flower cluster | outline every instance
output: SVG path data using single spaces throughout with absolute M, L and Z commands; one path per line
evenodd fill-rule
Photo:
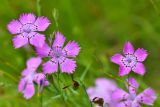
M 80 50 L 79 44 L 74 41 L 71 41 L 67 43 L 67 45 L 63 47 L 66 38 L 59 32 L 55 32 L 55 38 L 53 42 L 51 47 L 49 47 L 45 40 L 45 36 L 46 35 L 38 33 L 45 31 L 51 23 L 46 17 L 42 16 L 41 16 L 36 19 L 35 15 L 31 13 L 21 14 L 19 20 L 12 20 L 7 26 L 8 29 L 11 34 L 15 35 L 13 39 L 13 44 L 14 48 L 20 48 L 28 44 L 29 44 L 33 45 L 35 49 L 38 56 L 30 58 L 27 62 L 27 68 L 23 70 L 21 80 L 20 80 L 18 88 L 19 92 L 23 93 L 25 98 L 28 99 L 32 97 L 34 95 L 35 91 L 34 87 L 34 83 L 38 84 L 39 93 L 40 92 L 41 92 L 43 88 L 49 85 L 49 81 L 47 81 L 46 76 L 46 74 L 50 74 L 54 73 L 58 71 L 58 65 L 60 65 L 61 72 L 71 74 L 75 71 L 76 67 L 76 61 L 73 59 L 79 54 Z M 44 57 L 48 57 L 50 60 L 42 64 L 43 71 L 41 72 L 36 71 L 41 64 Z
M 22 78 L 20 80 L 18 87 L 18 91 L 22 93 L 26 99 L 30 99 L 35 93 L 34 83 L 38 84 L 38 92 L 41 93 L 43 88 L 48 86 L 49 82 L 46 75 L 49 75 L 58 72 L 59 68 L 62 73 L 73 74 L 76 68 L 76 64 L 75 57 L 79 54 L 80 50 L 80 46 L 74 41 L 69 41 L 65 46 L 64 44 L 66 39 L 61 32 L 55 32 L 55 37 L 52 41 L 51 46 L 48 45 L 46 41 L 45 35 L 40 33 L 44 31 L 48 28 L 51 23 L 46 17 L 42 16 L 37 18 L 34 14 L 31 13 L 21 14 L 19 20 L 13 20 L 6 26 L 11 34 L 15 35 L 12 40 L 13 40 L 13 44 L 14 48 L 20 48 L 28 44 L 30 44 L 33 46 L 37 56 L 29 59 L 26 63 L 27 67 L 23 70 L 21 74 Z M 153 105 L 154 102 L 157 98 L 156 94 L 153 89 L 149 88 L 146 89 L 138 95 L 137 92 L 139 85 L 136 80 L 132 77 L 128 77 L 125 81 L 128 92 L 127 92 L 117 86 L 115 82 L 111 80 L 103 78 L 98 78 L 96 81 L 96 86 L 88 88 L 87 92 L 91 101 L 98 105 L 97 107 L 101 106 L 114 107 L 141 107 L 141 104 L 149 105 Z M 134 48 L 130 42 L 126 42 L 123 51 L 124 55 L 119 54 L 115 54 L 115 55 L 111 57 L 111 62 L 119 65 L 119 76 L 123 76 L 128 75 L 131 71 L 142 76 L 144 75 L 146 71 L 143 62 L 147 58 L 148 54 L 147 51 L 141 48 L 134 50 Z M 73 80 L 75 87 L 79 86 L 78 82 Z M 41 63 L 44 58 L 48 58 L 48 61 Z M 40 66 L 42 66 L 42 70 L 38 70 Z
M 131 77 L 127 79 L 127 83 L 128 83 L 126 86 L 129 91 L 129 93 L 126 92 L 122 89 L 117 89 L 114 93 L 113 91 L 112 98 L 115 102 L 116 101 L 117 104 L 116 107 L 141 107 L 141 104 L 152 105 L 153 105 L 153 104 L 157 97 L 153 89 L 149 88 L 145 89 L 144 91 L 137 95 L 137 91 L 139 86 L 137 82 L 134 78 Z
M 50 83 L 46 80 L 46 76 L 42 73 L 38 73 L 37 71 L 37 67 L 38 68 L 42 61 L 41 58 L 37 57 L 32 57 L 34 58 L 30 58 L 27 62 L 27 68 L 23 70 L 21 76 L 22 74 L 22 77 L 19 83 L 18 90 L 23 93 L 25 98 L 27 99 L 31 98 L 34 94 L 35 93 L 34 84 L 33 82 L 36 82 L 40 88 L 40 86 L 48 86 L 49 84 Z
M 128 77 L 126 83 L 127 81 L 127 88 L 129 91 L 129 93 L 128 93 L 121 89 L 120 88 L 113 92 L 112 96 L 112 100 L 116 101 L 116 107 L 141 107 L 141 105 L 142 103 L 148 105 L 153 105 L 153 104 L 157 97 L 153 89 L 149 88 L 146 89 L 141 93 L 137 95 L 137 92 L 139 85 L 136 80 L 132 77 Z M 134 52 L 134 48 L 130 42 L 126 42 L 123 50 L 124 56 L 123 56 L 120 54 L 115 54 L 115 55 L 111 57 L 111 61 L 114 63 L 119 65 L 119 76 L 129 75 L 130 71 L 136 72 L 135 73 L 140 75 L 144 75 L 146 71 L 144 66 L 142 62 L 146 59 L 148 54 L 147 51 L 141 48 L 139 48 L 135 51 Z
M 89 87 L 87 90 L 87 92 L 89 96 L 91 101 L 97 104 L 97 107 L 105 105 L 103 106 L 105 107 L 115 107 L 115 103 L 112 101 L 111 96 L 114 91 L 118 88 L 115 82 L 109 79 L 103 78 L 97 78 L 95 82 L 95 87 Z
M 104 78 L 100 78 L 96 80 L 96 86 L 94 87 L 89 87 L 87 90 L 87 92 L 89 96 L 91 101 L 96 104 L 97 107 L 107 106 L 108 107 L 141 107 L 141 104 L 149 105 L 153 105 L 154 102 L 157 98 L 156 94 L 154 90 L 150 88 L 145 89 L 144 91 L 139 94 L 137 94 L 138 89 L 139 85 L 136 80 L 132 77 L 128 77 L 130 78 L 127 78 L 125 83 L 127 83 L 126 86 L 129 92 L 127 92 L 120 88 L 116 86 L 115 82 L 112 81 Z M 131 43 L 130 42 L 126 42 L 123 50 L 124 56 L 123 56 L 120 54 L 115 54 L 115 55 L 111 57 L 111 61 L 114 63 L 119 65 L 119 76 L 122 76 L 120 77 L 127 75 L 132 71 L 140 75 L 144 75 L 146 71 L 144 66 L 142 62 L 146 59 L 148 54 L 147 51 L 141 48 L 140 48 L 135 51 Z

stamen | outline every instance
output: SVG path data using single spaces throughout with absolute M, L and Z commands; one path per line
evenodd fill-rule
M 49 51 L 48 57 L 49 56 L 54 59 L 56 59 L 51 61 L 56 64 L 58 63 L 61 64 L 64 62 L 65 62 L 67 54 L 67 52 L 62 50 L 62 47 L 58 46 L 54 47 Z
M 132 67 L 136 66 L 137 62 L 138 62 L 137 58 L 134 54 L 130 54 L 129 53 L 125 54 L 125 56 L 126 57 L 122 58 L 122 60 L 121 60 L 124 66 L 127 67 L 134 68 Z
M 32 23 L 26 23 L 25 25 L 24 23 L 20 29 L 20 33 L 24 34 L 22 33 L 28 33 L 28 34 L 32 32 L 33 31 L 37 31 L 38 30 L 38 26 L 37 26 Z

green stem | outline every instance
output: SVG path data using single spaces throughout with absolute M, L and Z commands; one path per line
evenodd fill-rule
M 1 58 L 0 59 L 0 63 L 1 63 L 15 70 L 16 71 L 18 71 L 18 69 L 9 62 Z
M 128 80 L 127 83 L 128 89 L 129 87 L 129 82 Z M 129 80 L 130 76 L 129 73 L 127 79 Z
M 55 83 L 54 80 L 54 75 L 52 75 L 52 84 L 54 88 L 55 88 L 57 92 L 59 92 L 58 88 L 57 88 Z
M 159 15 L 160 15 L 160 11 L 159 13 L 158 8 L 157 6 L 153 0 L 150 0 L 150 1 L 153 6 L 153 7 L 157 13 Z
M 60 71 L 58 71 L 58 85 L 61 92 L 60 80 Z
M 40 102 L 40 106 L 38 107 L 43 107 L 43 91 L 42 93 L 38 93 L 39 100 Z
M 37 5 L 37 13 L 39 17 L 41 15 L 41 11 L 40 0 L 37 0 L 36 7 Z
M 81 84 L 86 96 L 90 104 L 90 107 L 93 107 L 93 105 L 87 93 L 86 88 L 82 81 L 80 81 Z
M 0 71 L 0 72 L 4 74 L 13 80 L 17 83 L 18 83 L 18 80 L 14 78 L 15 77 L 10 74 L 1 70 Z
M 58 11 L 55 7 L 53 11 L 52 10 L 52 15 L 54 19 L 56 26 L 57 31 L 59 26 L 58 21 Z

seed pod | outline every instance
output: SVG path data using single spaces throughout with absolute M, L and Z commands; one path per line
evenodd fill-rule
M 74 90 L 77 90 L 79 87 L 79 83 L 78 82 L 74 80 L 72 86 Z
M 96 97 L 91 101 L 96 104 L 97 104 L 102 107 L 103 107 L 104 100 L 102 99 L 104 98 L 100 98 Z

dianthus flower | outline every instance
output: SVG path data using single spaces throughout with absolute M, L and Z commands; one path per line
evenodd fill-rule
M 131 78 L 127 79 L 127 83 L 129 84 L 126 85 L 128 90 L 129 90 L 129 93 L 128 93 L 122 89 L 117 89 L 112 95 L 112 99 L 115 101 L 117 101 L 117 105 L 114 107 L 141 107 L 141 104 L 149 105 L 153 105 L 153 104 L 157 97 L 153 89 L 149 88 L 145 89 L 144 91 L 137 95 L 137 92 L 139 85 L 135 79 L 134 78 Z
M 42 16 L 41 16 L 36 19 L 36 16 L 34 14 L 30 13 L 26 13 L 21 15 L 20 16 L 19 20 L 12 20 L 7 26 L 8 29 L 10 33 L 16 35 L 12 40 L 13 40 L 13 44 L 15 48 L 19 48 L 29 43 L 34 46 L 37 47 L 42 47 L 45 42 L 45 37 L 44 35 L 39 33 L 40 32 L 45 31 L 50 24 L 50 22 L 46 17 Z
M 111 96 L 113 92 L 117 89 L 117 86 L 115 82 L 111 80 L 103 78 L 98 78 L 97 80 L 96 78 L 95 85 L 96 83 L 95 87 L 89 87 L 87 90 L 87 92 L 89 96 L 91 101 L 99 103 L 97 105 L 97 107 L 99 107 L 101 104 L 101 106 L 103 105 L 109 107 L 114 107 L 115 103 L 111 100 Z
M 23 70 L 22 75 L 22 77 L 19 83 L 19 84 L 18 88 L 19 92 L 23 93 L 25 98 L 27 99 L 31 98 L 34 94 L 35 93 L 34 82 L 38 84 L 38 86 L 48 86 L 49 82 L 46 80 L 45 75 L 41 73 L 37 73 L 36 71 L 38 67 L 41 63 L 41 58 L 37 57 L 36 57 L 29 59 L 27 62 L 27 68 Z
M 146 50 L 145 50 L 141 48 L 138 48 L 135 52 L 134 49 L 131 43 L 130 42 L 126 42 L 124 46 L 123 52 L 124 54 L 124 56 L 120 55 L 122 54 L 115 54 L 115 55 L 111 57 L 111 61 L 114 63 L 119 65 L 120 66 L 119 69 L 119 76 L 123 76 L 129 74 L 130 72 L 131 71 L 132 71 L 138 74 L 143 75 L 145 74 L 145 68 L 143 63 L 142 62 L 146 59 L 148 54 L 147 54 Z
M 60 67 L 61 71 L 66 73 L 70 74 L 74 72 L 76 67 L 76 61 L 72 58 L 74 58 L 79 54 L 80 48 L 78 44 L 76 42 L 72 41 L 71 41 L 66 44 L 67 45 L 63 47 L 65 41 L 65 37 L 59 32 L 56 32 L 55 35 L 55 39 L 51 47 L 50 47 L 46 44 L 41 47 L 37 47 L 36 50 L 37 54 L 41 57 L 49 57 L 50 59 L 49 61 L 43 64 L 43 70 L 45 74 L 49 74 L 54 73 L 58 71 L 58 65 L 60 65 Z

